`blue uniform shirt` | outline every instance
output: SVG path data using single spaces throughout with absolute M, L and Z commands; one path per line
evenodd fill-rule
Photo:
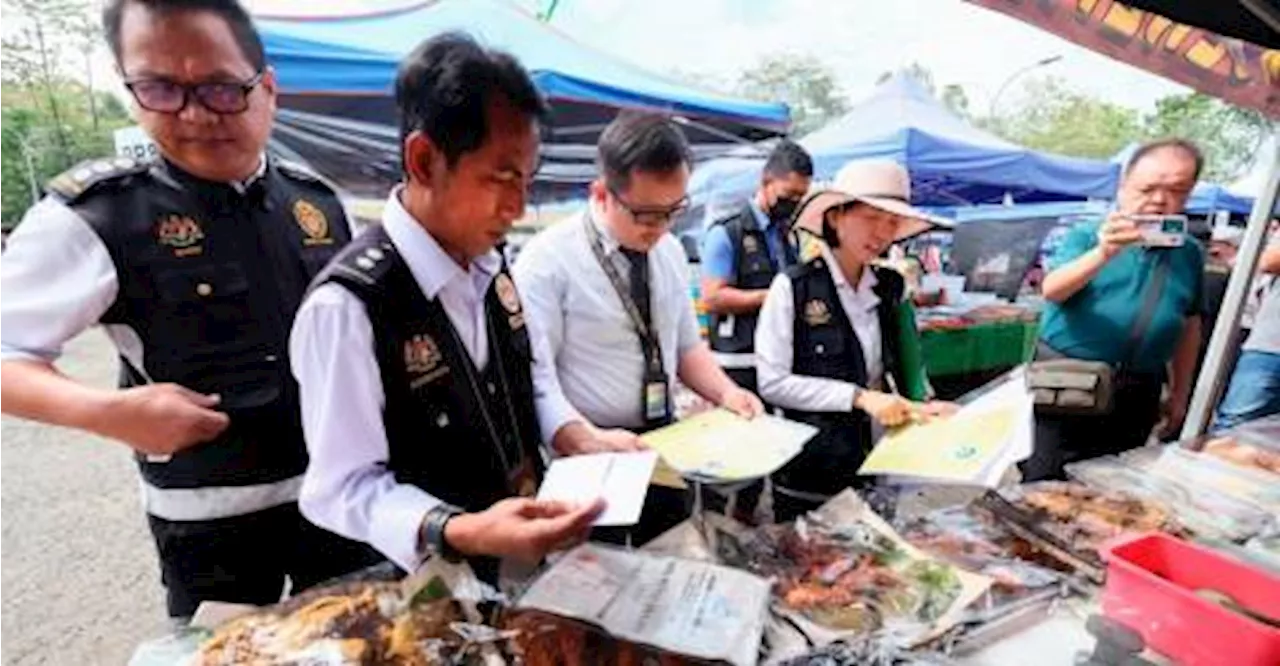
M 737 260 L 736 253 L 738 248 L 733 246 L 724 225 L 714 223 L 703 235 L 701 242 L 700 255 L 701 268 L 703 276 L 730 281 L 734 279 Z M 785 265 L 785 259 L 783 243 L 783 234 L 778 233 L 770 219 L 758 206 L 755 202 L 751 201 L 748 206 L 756 219 L 757 224 L 764 232 L 769 253 L 775 264 L 781 270 Z

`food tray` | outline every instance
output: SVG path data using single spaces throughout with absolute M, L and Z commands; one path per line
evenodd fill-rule
M 1234 666 L 1273 666 L 1280 663 L 1280 630 L 1196 594 L 1197 590 L 1209 589 L 1225 594 L 1248 609 L 1280 619 L 1280 578 L 1204 547 L 1158 533 L 1123 538 L 1102 549 L 1108 565 L 1108 579 L 1102 595 L 1103 613 L 1141 633 L 1148 646 L 1185 666 L 1203 666 L 1227 664 Z

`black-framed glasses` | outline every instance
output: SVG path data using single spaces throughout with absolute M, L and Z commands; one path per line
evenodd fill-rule
M 125 84 L 140 107 L 153 112 L 176 114 L 184 110 L 192 99 L 211 112 L 223 115 L 239 114 L 248 109 L 250 93 L 261 83 L 264 73 L 260 71 L 250 78 L 239 82 L 213 82 L 194 84 L 184 84 L 161 78 L 143 78 L 126 80 Z
M 690 205 L 690 199 L 687 194 L 672 206 L 659 208 L 635 207 L 628 203 L 614 189 L 609 188 L 609 192 L 617 202 L 632 218 L 639 225 L 649 227 L 664 227 L 669 225 L 678 217 L 688 210 Z

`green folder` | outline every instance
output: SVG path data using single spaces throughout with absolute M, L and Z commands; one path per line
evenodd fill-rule
M 927 381 L 920 338 L 916 325 L 916 311 L 909 299 L 897 305 L 898 328 L 902 386 L 898 387 L 900 395 L 914 401 L 925 401 L 928 396 Z

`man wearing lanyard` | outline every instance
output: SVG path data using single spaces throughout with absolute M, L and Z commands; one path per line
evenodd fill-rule
M 688 267 L 680 243 L 668 233 L 670 223 L 686 206 L 690 159 L 686 139 L 673 123 L 658 115 L 623 113 L 606 128 L 599 139 L 597 162 L 599 177 L 591 184 L 589 205 L 581 216 L 567 219 L 533 238 L 523 250 L 514 272 L 531 320 L 545 330 L 560 382 L 569 401 L 593 423 L 642 432 L 668 424 L 674 415 L 670 392 L 676 378 L 707 400 L 751 418 L 763 410 L 754 394 L 737 386 L 716 363 L 708 347 L 699 338 L 692 301 L 688 292 Z M 648 540 L 687 517 L 685 496 L 653 487 L 639 526 L 630 535 L 635 546 Z
M 311 279 L 351 238 L 346 218 L 335 192 L 303 169 L 264 155 L 275 105 L 276 83 L 250 19 L 236 2 L 117 1 L 105 8 L 104 28 L 142 124 L 158 145 L 161 159 L 147 164 L 123 158 L 85 163 L 49 183 L 49 195 L 29 211 L 4 252 L 2 305 L 3 401 L 5 413 L 83 430 L 123 442 L 136 452 L 141 472 L 144 506 L 157 545 L 170 616 L 187 617 L 205 600 L 265 604 L 280 600 L 288 577 L 293 592 L 375 560 L 369 549 L 312 526 L 298 514 L 296 500 L 307 460 L 298 415 L 297 388 L 289 373 L 286 345 L 291 319 Z M 98 390 L 61 375 L 53 365 L 67 340 L 100 323 L 117 346 L 122 368 L 120 390 Z
M 740 385 L 752 391 L 757 391 L 757 375 L 753 356 L 755 331 L 758 315 L 774 277 L 797 262 L 797 249 L 788 237 L 792 215 L 810 187 L 813 171 L 812 160 L 806 151 L 794 142 L 783 140 L 774 148 L 765 164 L 759 189 L 753 199 L 732 216 L 715 222 L 704 235 L 701 249 L 702 297 L 712 318 L 709 334 L 711 347 L 730 376 Z
M 405 179 L 386 201 L 382 222 L 357 238 L 320 276 L 300 310 L 291 337 L 292 364 L 301 388 L 302 418 L 311 459 L 300 496 L 303 514 L 322 526 L 375 547 L 403 569 L 413 572 L 428 556 L 467 557 L 483 578 L 495 580 L 499 556 L 531 561 L 584 537 L 603 502 L 574 506 L 530 500 L 541 479 L 543 441 L 561 455 L 635 445 L 630 433 L 601 433 L 581 418 L 563 398 L 534 321 L 528 319 L 497 245 L 525 209 L 526 191 L 536 169 L 539 141 L 536 127 L 546 108 L 529 76 L 512 56 L 483 49 L 466 35 L 447 33 L 424 42 L 402 62 L 396 79 Z

